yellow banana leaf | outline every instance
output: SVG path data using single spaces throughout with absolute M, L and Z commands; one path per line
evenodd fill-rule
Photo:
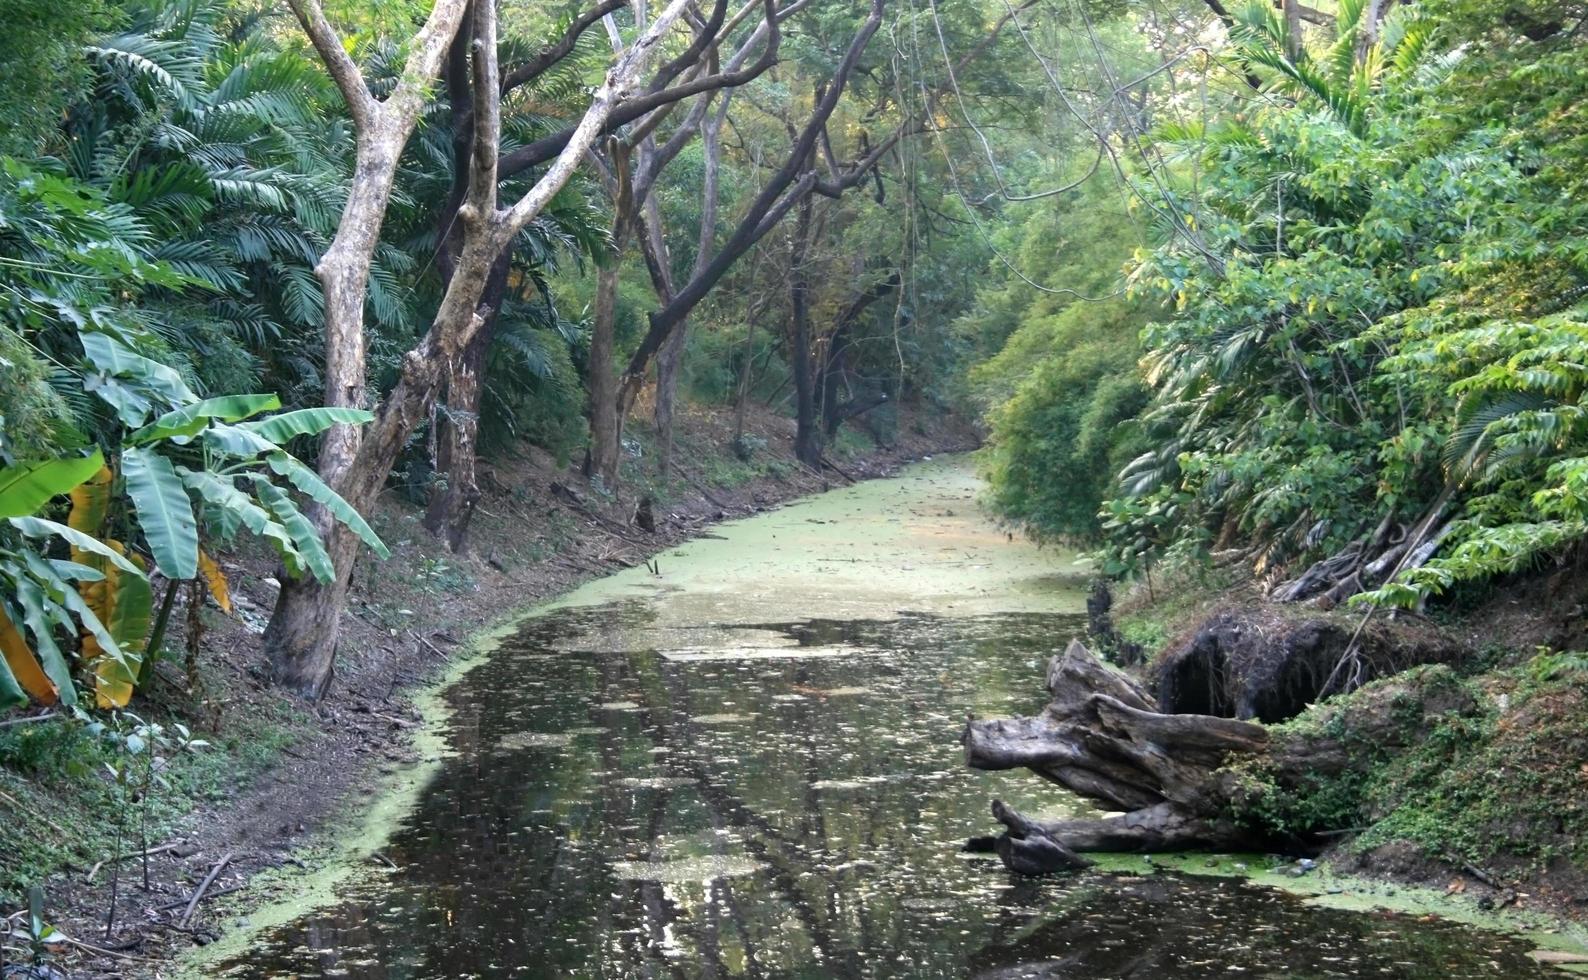
M 147 579 L 124 572 L 106 558 L 74 550 L 73 559 L 98 570 L 106 577 L 101 581 L 81 584 L 80 593 L 121 649 L 124 663 L 105 655 L 101 645 L 91 633 L 85 632 L 81 638 L 81 654 L 84 661 L 92 666 L 95 675 L 97 700 L 101 707 L 121 707 L 129 701 L 135 685 L 136 674 L 148 637 L 154 606 L 153 591 Z M 105 544 L 118 553 L 126 554 L 125 546 L 115 540 L 104 540 Z M 141 567 L 142 562 L 136 555 L 129 558 Z
M 221 610 L 230 616 L 233 612 L 229 592 L 229 584 L 222 570 L 212 557 L 200 549 L 198 556 L 199 569 L 211 595 Z
M 105 465 L 91 478 L 70 491 L 72 507 L 68 517 L 68 525 L 75 530 L 97 536 L 102 528 L 109 505 L 111 487 L 114 477 L 112 470 Z
M 105 557 L 74 547 L 71 560 L 102 572 L 102 581 L 81 583 L 79 592 L 124 653 L 123 663 L 106 656 L 98 640 L 87 630 L 81 636 L 81 655 L 84 662 L 92 667 L 95 677 L 96 699 L 101 708 L 126 706 L 135 687 L 135 677 L 150 629 L 154 600 L 151 586 L 145 578 L 125 573 Z M 72 508 L 68 516 L 69 527 L 99 537 L 108 511 L 114 474 L 108 466 L 71 492 Z M 127 554 L 125 546 L 115 540 L 100 539 L 118 554 Z M 143 562 L 133 555 L 131 560 L 141 567 Z
M 58 698 L 58 690 L 45 673 L 33 652 L 20 632 L 1 608 L 0 610 L 0 650 L 11 673 L 24 692 L 44 705 L 54 704 Z

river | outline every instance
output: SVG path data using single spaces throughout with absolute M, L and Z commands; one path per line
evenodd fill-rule
M 964 768 L 956 738 L 965 716 L 1029 713 L 1042 706 L 1042 664 L 1082 627 L 1084 568 L 1071 556 L 1010 539 L 977 512 L 975 480 L 963 460 L 919 465 L 901 478 L 861 484 L 730 525 L 641 567 L 597 582 L 529 618 L 447 692 L 446 756 L 374 861 L 339 883 L 333 900 L 253 937 L 245 951 L 205 969 L 236 977 L 815 978 L 1403 977 L 1432 978 L 1545 976 L 1517 939 L 1422 916 L 1331 909 L 1235 879 L 1175 875 L 1134 857 L 1110 870 L 1039 880 L 1014 878 L 990 857 L 961 852 L 966 837 L 992 831 L 987 802 L 998 795 L 1033 813 L 1053 814 L 1086 806 L 1025 773 L 981 774 Z

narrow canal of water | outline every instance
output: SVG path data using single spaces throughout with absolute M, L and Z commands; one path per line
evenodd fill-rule
M 1043 880 L 1015 879 L 994 860 L 960 852 L 967 836 L 989 832 L 988 802 L 994 795 L 1047 815 L 1082 805 L 1027 774 L 976 774 L 963 767 L 956 736 L 965 716 L 1028 713 L 1042 705 L 1042 664 L 1081 628 L 1083 570 L 1068 556 L 1012 541 L 978 515 L 969 467 L 950 460 L 762 515 L 659 558 L 659 576 L 639 568 L 594 584 L 531 620 L 448 692 L 450 756 L 382 852 L 390 863 L 344 880 L 335 902 L 267 932 L 217 971 L 240 977 L 896 978 L 1543 977 L 1517 941 L 1445 922 L 1317 908 L 1291 896 L 1226 879 L 1101 872 Z

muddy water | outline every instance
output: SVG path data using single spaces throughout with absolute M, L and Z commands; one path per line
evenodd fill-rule
M 1512 940 L 1435 921 L 1324 909 L 1231 880 L 1112 872 L 1038 881 L 1012 878 L 994 861 L 959 851 L 966 836 L 988 832 L 987 801 L 997 794 L 1031 811 L 1055 813 L 1082 806 L 1020 774 L 980 775 L 963 769 L 955 736 L 965 714 L 1025 713 L 1040 707 L 1041 663 L 1080 628 L 1082 570 L 1067 557 L 1009 541 L 975 514 L 975 484 L 961 464 L 949 462 L 744 521 L 660 559 L 658 576 L 641 569 L 605 580 L 531 620 L 448 693 L 450 755 L 381 852 L 386 862 L 343 880 L 335 901 L 261 935 L 245 953 L 212 968 L 238 977 L 801 977 L 1515 977 L 1541 975 Z

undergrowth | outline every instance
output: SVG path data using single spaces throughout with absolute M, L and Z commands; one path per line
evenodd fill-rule
M 113 854 L 117 819 L 128 820 L 123 854 L 138 850 L 132 829 L 138 819 L 105 768 L 123 761 L 119 750 L 106 739 L 92 735 L 83 723 L 64 717 L 0 730 L 0 801 L 7 816 L 0 823 L 0 907 L 20 903 L 26 889 L 59 868 L 86 869 Z M 162 774 L 166 783 L 150 795 L 149 806 L 151 846 L 196 811 L 227 799 L 279 755 L 281 749 L 296 739 L 298 721 L 289 707 L 276 716 L 253 714 L 232 720 L 221 734 L 204 736 L 210 745 L 203 751 L 170 754 Z
M 1227 767 L 1242 789 L 1231 817 L 1253 830 L 1281 840 L 1326 831 L 1361 831 L 1350 846 L 1362 852 L 1403 841 L 1416 845 L 1427 857 L 1482 865 L 1501 864 L 1537 872 L 1557 861 L 1588 868 L 1588 709 L 1582 689 L 1588 680 L 1588 653 L 1541 653 L 1517 667 L 1466 677 L 1445 666 L 1419 668 L 1374 683 L 1271 729 L 1277 744 L 1336 745 L 1350 762 L 1337 774 L 1310 772 L 1293 781 L 1280 780 L 1270 759 Z M 1367 725 L 1368 719 L 1388 720 L 1390 731 Z

